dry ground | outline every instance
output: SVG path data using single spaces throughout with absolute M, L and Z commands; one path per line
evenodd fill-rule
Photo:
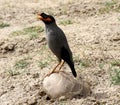
M 120 0 L 63 0 L 65 1 L 57 0 L 59 1 L 53 0 L 50 1 L 48 0 L 0 0 L 0 105 L 64 105 L 120 105 L 120 41 Z M 52 69 L 57 62 L 56 58 L 49 49 L 46 44 L 44 28 L 44 24 L 36 20 L 35 12 L 45 12 L 54 15 L 56 19 L 57 23 L 65 32 L 69 42 L 74 58 L 76 70 L 79 76 L 78 77 L 82 77 L 83 80 L 87 81 L 91 84 L 92 94 L 86 97 L 81 97 L 62 101 L 56 100 L 47 100 L 46 95 L 43 91 L 42 86 L 42 82 L 43 76 Z M 64 69 L 70 71 L 68 66 L 65 65 Z

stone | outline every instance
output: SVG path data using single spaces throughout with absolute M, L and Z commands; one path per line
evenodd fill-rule
M 64 71 L 62 71 L 58 73 L 54 73 L 49 76 L 45 77 L 43 81 L 43 87 L 48 96 L 49 96 L 54 99 L 57 98 L 63 97 L 67 98 L 71 98 L 70 99 L 77 95 L 80 95 L 81 93 L 82 97 L 84 93 L 85 96 L 90 93 L 90 87 L 88 83 L 83 81 L 81 78 L 74 78 L 72 74 Z

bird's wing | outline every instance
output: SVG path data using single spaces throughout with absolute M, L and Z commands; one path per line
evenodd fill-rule
M 62 47 L 61 50 L 61 57 L 66 63 L 67 61 L 67 63 L 71 69 L 72 73 L 74 76 L 75 78 L 77 76 L 74 66 L 74 61 L 73 63 L 72 55 L 71 51 L 67 49 L 64 47 Z
M 61 57 L 64 61 L 68 62 L 71 61 L 71 57 L 72 57 L 71 53 L 72 52 L 67 49 L 68 48 L 62 47 L 61 50 Z

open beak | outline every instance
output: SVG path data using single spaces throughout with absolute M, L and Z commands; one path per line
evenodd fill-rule
M 40 20 L 44 20 L 44 18 L 39 14 L 37 14 L 37 19 Z
M 52 21 L 51 18 L 47 17 L 49 18 L 44 18 L 39 14 L 37 14 L 37 18 L 38 20 L 47 21 Z

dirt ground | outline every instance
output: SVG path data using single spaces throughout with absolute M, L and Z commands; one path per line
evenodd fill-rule
M 120 105 L 120 1 L 118 0 L 63 0 L 65 1 L 57 0 L 7 0 L 0 0 L 0 25 L 0 44 L 0 105 Z M 56 57 L 52 54 L 47 45 L 45 39 L 44 24 L 36 19 L 35 12 L 43 12 L 48 13 L 55 16 L 58 25 L 64 30 L 74 57 L 75 67 L 78 74 L 78 78 L 82 78 L 84 80 L 89 82 L 91 86 L 92 94 L 89 96 L 63 100 L 49 100 L 43 90 L 42 86 L 42 82 L 43 76 L 47 73 L 56 65 L 57 61 Z M 69 67 L 65 64 L 63 69 L 70 71 Z M 29 30 L 33 28 L 33 31 Z M 42 29 L 40 30 L 36 29 Z

